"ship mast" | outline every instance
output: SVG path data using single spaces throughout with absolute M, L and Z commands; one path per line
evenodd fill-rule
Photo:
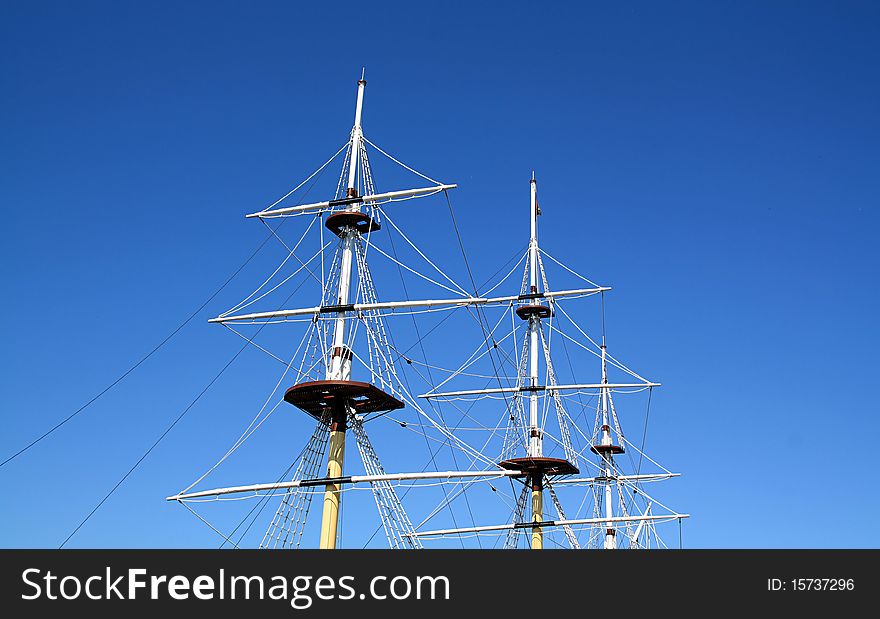
M 532 550 L 540 550 L 544 548 L 543 523 L 543 503 L 545 487 L 545 477 L 549 475 L 568 475 L 578 472 L 573 449 L 566 449 L 566 459 L 543 457 L 543 430 L 539 422 L 539 392 L 546 391 L 547 387 L 539 384 L 539 351 L 545 354 L 547 366 L 550 371 L 550 362 L 543 345 L 542 320 L 553 315 L 552 307 L 538 302 L 546 298 L 549 305 L 554 301 L 548 290 L 539 290 L 539 276 L 540 264 L 537 228 L 537 218 L 540 213 L 537 198 L 537 182 L 533 172 L 530 184 L 530 237 L 528 253 L 528 289 L 523 291 L 518 300 L 523 304 L 515 310 L 518 317 L 527 322 L 528 375 L 524 384 L 515 390 L 528 392 L 528 419 L 526 457 L 504 460 L 498 464 L 503 469 L 521 471 L 526 485 L 526 491 L 530 492 L 531 517 L 530 521 Z M 552 388 L 556 391 L 553 397 L 558 398 L 558 390 L 554 378 Z M 553 495 L 558 510 L 562 509 Z M 564 425 L 564 421 L 560 416 L 560 424 Z M 568 528 L 567 533 L 573 535 Z
M 614 549 L 616 545 L 615 530 L 613 526 L 613 512 L 612 481 L 614 474 L 612 448 L 602 452 L 604 468 L 603 470 L 605 479 L 604 490 L 605 515 L 607 519 L 604 545 L 604 549 Z M 602 418 L 601 435 L 601 444 L 611 446 L 610 428 L 608 414 L 609 388 L 601 389 Z M 607 351 L 604 332 L 601 348 L 602 384 L 607 385 Z
M 533 172 L 530 184 L 530 225 L 529 266 L 529 293 L 535 295 L 538 291 L 537 283 L 538 255 L 537 224 L 538 213 L 536 180 Z M 529 437 L 528 456 L 532 458 L 542 457 L 543 453 L 543 436 L 538 424 L 538 407 L 539 403 L 537 391 L 533 391 L 529 398 Z M 529 365 L 530 369 L 529 382 L 530 387 L 538 387 L 538 345 L 540 318 L 536 312 L 529 315 Z M 543 513 L 543 474 L 538 471 L 530 475 L 532 522 L 541 522 Z M 541 528 L 536 527 L 532 529 L 531 545 L 533 550 L 543 549 L 543 533 Z
M 335 319 L 330 362 L 326 374 L 327 381 L 349 381 L 351 377 L 351 352 L 346 347 L 346 311 L 338 311 Z M 331 479 L 342 477 L 348 416 L 352 411 L 349 406 L 343 406 L 335 409 L 331 414 L 327 477 Z M 328 483 L 325 488 L 319 548 L 333 550 L 336 546 L 340 498 L 340 483 Z M 357 174 L 362 135 L 361 126 L 365 81 L 362 74 L 358 87 L 355 118 L 350 141 L 350 160 L 346 198 L 357 198 Z M 354 227 L 349 226 L 341 230 L 342 253 L 337 302 L 339 306 L 348 306 L 351 283 L 354 248 L 358 233 Z M 360 213 L 360 204 L 356 202 L 349 205 L 346 210 L 352 213 Z
M 591 447 L 591 451 L 601 457 L 602 477 L 601 485 L 603 490 L 604 516 L 606 520 L 603 548 L 610 550 L 618 548 L 615 523 L 619 520 L 614 516 L 613 500 L 614 490 L 619 481 L 614 462 L 614 455 L 622 454 L 625 450 L 622 439 L 622 433 L 615 414 L 611 391 L 608 381 L 606 336 L 604 329 L 604 297 L 603 300 L 603 326 L 602 339 L 600 347 L 601 369 L 601 383 L 603 387 L 601 391 L 599 413 L 601 423 L 598 438 L 599 442 Z M 611 429 L 612 421 L 621 444 L 614 444 Z M 621 502 L 622 515 L 627 518 L 625 507 Z M 635 544 L 638 533 L 630 539 L 631 544 Z

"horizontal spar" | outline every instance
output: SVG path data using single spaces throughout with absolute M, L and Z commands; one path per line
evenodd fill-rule
M 601 383 L 558 385 L 547 385 L 500 388 L 492 388 L 436 393 L 429 393 L 420 395 L 417 397 L 428 399 L 446 397 L 493 394 L 498 393 L 557 391 L 592 389 L 642 388 L 647 387 L 660 387 L 660 383 L 647 382 L 643 383 Z
M 451 529 L 437 530 L 411 533 L 404 536 L 421 537 L 447 535 L 462 533 L 473 533 L 519 529 L 528 529 L 587 524 L 602 524 L 620 522 L 648 521 L 681 519 L 690 517 L 690 515 L 674 513 L 665 515 L 651 515 L 620 517 L 560 520 L 549 520 L 541 522 L 525 522 Z
M 613 288 L 610 287 L 597 286 L 599 287 L 553 291 L 547 291 L 540 293 L 534 293 L 519 295 L 515 295 L 487 298 L 486 303 L 503 303 L 515 301 L 528 301 L 542 299 L 554 299 L 568 296 L 585 295 L 591 295 L 609 291 Z
M 228 487 L 182 494 L 166 497 L 167 501 L 180 501 L 189 499 L 211 497 L 224 495 L 304 487 L 321 486 L 329 484 L 348 484 L 369 483 L 381 481 L 395 481 L 418 480 L 493 477 L 514 477 L 524 475 L 519 471 L 496 470 L 492 471 L 458 471 L 399 473 L 321 478 L 306 480 L 294 480 L 286 482 L 279 482 Z
M 324 313 L 356 312 L 373 310 L 449 306 L 467 306 L 505 303 L 536 298 L 536 295 L 520 295 L 518 296 L 488 297 L 465 297 L 450 299 L 444 299 L 401 301 L 394 301 L 371 303 L 358 303 L 341 306 L 321 306 L 226 316 L 220 316 L 208 320 L 213 323 L 220 323 L 303 316 Z M 610 286 L 585 289 L 577 289 L 543 293 L 539 298 L 551 298 L 598 293 L 611 290 Z
M 449 184 L 430 187 L 394 191 L 357 197 L 352 197 L 281 208 L 272 210 L 266 210 L 246 215 L 247 218 L 268 217 L 278 216 L 286 214 L 328 209 L 336 207 L 398 198 L 413 197 L 456 188 L 457 184 Z
M 628 475 L 615 476 L 610 478 L 602 476 L 583 478 L 569 478 L 559 479 L 553 482 L 552 486 L 557 486 L 563 484 L 580 484 L 603 483 L 607 481 L 649 481 L 662 480 L 680 476 L 680 473 L 665 473 L 661 474 L 650 474 Z
M 461 305 L 473 305 L 487 302 L 486 298 L 472 297 L 464 297 L 457 299 L 418 300 L 414 301 L 368 303 L 358 303 L 341 306 L 322 307 L 320 306 L 237 315 L 209 319 L 209 322 L 219 323 L 241 321 L 312 315 L 330 311 L 341 312 L 354 312 L 383 309 L 393 309 Z

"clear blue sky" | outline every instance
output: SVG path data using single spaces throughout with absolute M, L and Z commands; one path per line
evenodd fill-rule
M 686 547 L 877 547 L 878 360 L 878 196 L 880 192 L 880 9 L 870 2 L 468 3 L 228 3 L 2 3 L 0 21 L 2 268 L 2 459 L 75 409 L 147 351 L 205 299 L 264 238 L 265 228 L 241 216 L 275 200 L 343 143 L 351 126 L 355 79 L 367 67 L 367 136 L 436 178 L 460 183 L 452 199 L 477 280 L 486 278 L 524 242 L 529 173 L 539 173 L 544 247 L 599 282 L 615 286 L 608 307 L 610 337 L 628 363 L 664 384 L 652 403 L 648 452 L 684 477 L 668 482 L 660 494 L 673 506 L 694 516 L 683 528 Z M 240 339 L 204 321 L 244 297 L 278 254 L 275 246 L 260 267 L 245 272 L 164 349 L 85 413 L 0 471 L 0 546 L 56 546 L 240 346 Z M 73 540 L 71 546 L 217 546 L 216 536 L 179 506 L 162 501 L 218 458 L 272 386 L 258 353 L 245 354 Z M 232 468 L 228 481 L 264 481 L 301 446 L 308 428 L 287 411 L 268 432 L 274 442 Z M 451 243 L 437 258 L 463 274 L 457 248 Z M 434 219 L 409 219 L 411 229 Z

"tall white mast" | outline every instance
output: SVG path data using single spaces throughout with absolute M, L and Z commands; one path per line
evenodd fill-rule
M 519 385 L 513 389 L 502 388 L 494 391 L 528 392 L 528 420 L 526 457 L 509 459 L 498 463 L 502 469 L 519 471 L 524 477 L 531 500 L 531 549 L 543 549 L 543 499 L 546 475 L 567 475 L 579 472 L 572 460 L 545 457 L 543 453 L 543 431 L 539 419 L 539 392 L 546 392 L 550 389 L 558 390 L 553 379 L 551 387 L 539 385 L 539 361 L 541 353 L 548 354 L 544 349 L 541 335 L 542 325 L 541 320 L 552 316 L 551 306 L 542 304 L 541 299 L 551 303 L 552 293 L 539 290 L 540 261 L 537 228 L 537 218 L 540 213 L 537 198 L 537 182 L 533 173 L 530 182 L 530 237 L 528 255 L 528 289 L 517 298 L 522 303 L 515 312 L 522 320 L 527 321 L 528 376 L 521 377 Z M 550 374 L 550 357 L 546 357 L 547 370 Z M 433 393 L 423 397 L 435 397 L 447 395 Z
M 350 376 L 350 354 L 347 362 L 344 354 L 346 330 L 346 312 L 339 311 L 334 326 L 332 357 L 327 374 L 327 380 L 348 380 Z M 350 141 L 350 164 L 346 197 L 357 197 L 357 175 L 362 135 L 361 121 L 365 80 L 358 80 L 358 88 L 355 118 Z M 347 228 L 342 231 L 342 245 L 341 269 L 338 290 L 337 304 L 341 306 L 348 305 L 351 282 L 354 245 L 357 235 L 352 228 Z M 345 209 L 350 212 L 360 212 L 360 203 L 352 203 Z
M 614 486 L 619 483 L 614 464 L 614 455 L 624 453 L 623 442 L 619 445 L 614 445 L 610 425 L 613 412 L 613 402 L 610 388 L 602 388 L 601 393 L 599 414 L 601 421 L 600 431 L 598 436 L 599 442 L 591 447 L 591 451 L 602 458 L 604 495 L 603 500 L 606 523 L 603 547 L 607 549 L 614 549 L 618 547 L 614 523 L 618 521 L 614 514 L 613 498 L 614 494 Z M 603 320 L 603 328 L 601 350 L 601 384 L 609 387 L 607 371 L 607 351 Z M 615 418 L 615 425 L 619 436 L 621 432 Z
M 613 461 L 612 449 L 603 452 L 605 485 L 604 491 L 605 515 L 607 519 L 604 549 L 614 549 L 616 545 L 616 537 L 613 525 L 613 497 L 612 493 Z M 601 444 L 611 446 L 611 438 L 608 414 L 608 407 L 609 389 L 603 389 L 601 397 L 602 413 Z M 601 347 L 602 383 L 607 385 L 607 365 L 606 358 L 607 354 L 604 333 Z
M 533 172 L 530 184 L 530 241 L 529 252 L 530 294 L 537 294 L 537 255 L 538 251 L 537 228 L 537 218 L 538 214 L 536 180 Z M 543 456 L 542 435 L 538 422 L 538 414 L 539 404 L 537 391 L 532 391 L 529 401 L 529 439 L 528 455 L 531 459 Z M 536 312 L 529 316 L 530 346 L 529 347 L 530 387 L 538 387 L 538 346 L 540 319 Z M 537 471 L 532 474 L 529 482 L 531 486 L 531 496 L 532 522 L 540 522 L 543 518 L 543 472 Z M 532 550 L 543 549 L 543 530 L 537 527 L 532 529 Z
M 326 374 L 327 381 L 349 381 L 351 376 L 351 352 L 346 346 L 346 311 L 339 311 L 335 320 L 330 362 Z M 337 410 L 330 421 L 330 431 L 327 478 L 341 478 L 343 471 L 345 440 L 349 410 Z M 340 483 L 329 483 L 325 487 L 320 543 L 320 549 L 332 549 L 336 547 L 340 498 Z M 365 82 L 363 78 L 359 80 L 354 125 L 351 134 L 347 198 L 359 197 L 356 187 L 362 136 L 361 123 Z M 351 285 L 353 253 L 358 234 L 353 227 L 346 227 L 341 231 L 342 243 L 341 269 L 339 278 L 337 304 L 342 307 L 348 305 Z M 360 212 L 360 203 L 352 203 L 345 209 L 350 212 Z
M 529 271 L 530 275 L 529 284 L 529 294 L 538 294 L 537 277 L 537 255 L 538 251 L 537 228 L 537 209 L 536 180 L 533 172 L 530 184 L 530 218 L 531 230 L 529 250 Z M 542 457 L 542 438 L 538 423 L 538 411 L 539 405 L 537 391 L 532 391 L 529 402 L 529 433 L 530 439 L 528 453 L 530 457 Z M 529 319 L 530 344 L 529 348 L 530 380 L 530 388 L 538 387 L 538 359 L 539 319 L 537 314 L 532 314 Z

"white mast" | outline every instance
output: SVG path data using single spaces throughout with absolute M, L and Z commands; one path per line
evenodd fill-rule
M 333 342 L 330 361 L 326 374 L 327 380 L 348 381 L 351 376 L 351 352 L 346 346 L 346 311 L 339 311 L 334 325 Z M 320 549 L 332 549 L 336 547 L 340 498 L 340 483 L 328 483 L 325 487 L 320 544 Z M 345 436 L 348 415 L 351 411 L 344 410 L 336 412 L 331 420 L 327 478 L 337 478 L 342 477 L 345 446 Z M 357 197 L 357 174 L 362 136 L 361 123 L 365 82 L 363 78 L 359 80 L 354 124 L 350 141 L 350 155 L 347 198 Z M 342 229 L 342 252 L 337 301 L 340 306 L 348 306 L 351 283 L 354 247 L 358 234 L 352 226 Z M 347 206 L 346 211 L 359 212 L 360 204 L 356 202 Z
M 529 294 L 538 294 L 537 277 L 537 254 L 538 250 L 537 231 L 537 211 L 536 180 L 533 172 L 530 184 L 530 224 L 529 269 L 530 275 Z M 529 401 L 529 440 L 528 455 L 531 459 L 543 456 L 542 436 L 538 423 L 538 391 L 532 391 Z M 530 345 L 529 350 L 530 378 L 529 385 L 534 388 L 538 386 L 538 346 L 540 319 L 538 313 L 532 313 L 529 318 Z M 543 518 L 543 471 L 533 472 L 530 480 L 532 497 L 531 505 L 533 522 L 541 522 Z M 543 530 L 536 526 L 532 531 L 532 550 L 543 549 Z
M 348 380 L 351 374 L 350 355 L 346 364 L 344 354 L 346 330 L 346 312 L 339 311 L 335 322 L 331 363 L 327 373 L 327 380 Z M 361 121 L 365 80 L 361 79 L 358 83 L 358 91 L 354 126 L 351 133 L 350 148 L 350 158 L 347 193 L 347 197 L 357 197 L 357 172 L 362 134 Z M 357 235 L 353 228 L 345 228 L 342 233 L 342 252 L 340 277 L 338 289 L 337 304 L 341 306 L 348 305 L 351 282 L 354 245 Z M 353 203 L 345 209 L 350 212 L 360 212 L 360 203 Z
M 530 294 L 538 294 L 537 279 L 537 254 L 538 250 L 537 231 L 537 214 L 536 180 L 533 172 L 530 184 L 531 191 L 530 210 L 531 233 L 529 250 Z M 538 426 L 538 392 L 532 391 L 529 402 L 529 431 L 530 439 L 528 453 L 530 457 L 542 457 L 542 439 L 540 430 Z M 538 386 L 538 357 L 539 319 L 537 314 L 531 314 L 529 321 L 530 344 L 529 348 L 530 380 L 529 385 L 533 388 Z
M 492 389 L 498 392 L 528 392 L 528 419 L 526 457 L 508 459 L 499 463 L 500 468 L 521 471 L 527 485 L 520 500 L 524 501 L 529 491 L 531 498 L 531 549 L 538 550 L 543 548 L 543 499 L 546 476 L 570 475 L 578 472 L 573 450 L 566 449 L 566 459 L 544 457 L 543 451 L 543 431 L 539 418 L 539 392 L 551 392 L 557 404 L 557 412 L 561 415 L 558 390 L 549 355 L 543 344 L 542 319 L 551 317 L 553 313 L 552 306 L 539 303 L 543 299 L 552 299 L 551 292 L 539 290 L 539 274 L 546 287 L 541 269 L 537 230 L 537 218 L 540 213 L 537 198 L 537 183 L 533 172 L 530 182 L 530 237 L 528 253 L 528 288 L 517 299 L 523 303 L 515 312 L 521 319 L 527 322 L 527 343 L 524 347 L 522 362 L 528 365 L 528 376 L 519 375 L 517 387 Z M 542 352 L 545 357 L 545 362 L 551 385 L 539 385 L 539 360 Z M 566 532 L 573 546 L 577 547 L 577 542 L 568 526 Z M 557 510 L 561 514 L 561 507 L 551 487 L 551 495 Z M 431 393 L 421 397 L 445 397 L 451 394 Z M 524 513 L 525 503 L 518 503 L 518 513 Z M 563 436 L 563 446 L 570 446 L 567 437 Z M 564 430 L 564 419 L 560 416 L 560 427 Z M 490 391 L 484 388 L 483 393 Z
M 605 486 L 604 491 L 605 515 L 607 519 L 604 549 L 616 549 L 616 537 L 613 525 L 612 483 L 613 471 L 613 460 L 612 449 L 603 451 Z M 609 390 L 604 388 L 601 392 L 602 418 L 601 435 L 601 443 L 610 447 L 612 443 L 608 415 L 608 406 Z M 601 347 L 602 383 L 607 384 L 607 371 L 605 338 L 604 333 Z

